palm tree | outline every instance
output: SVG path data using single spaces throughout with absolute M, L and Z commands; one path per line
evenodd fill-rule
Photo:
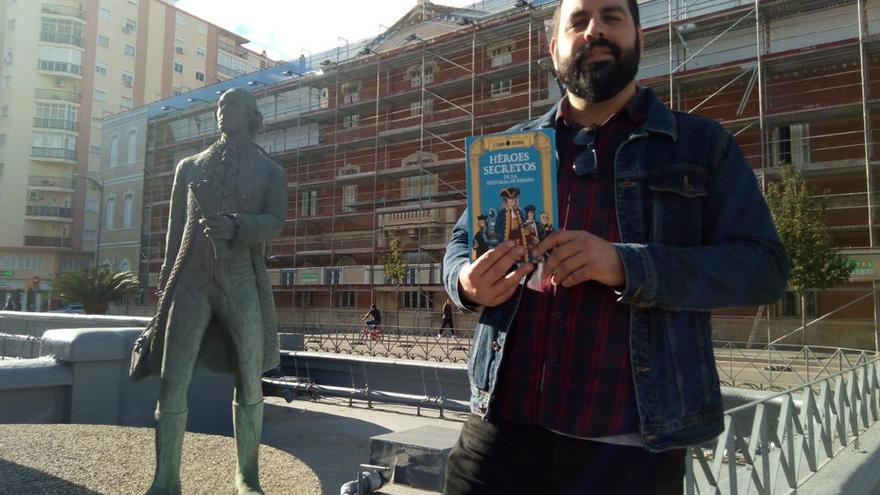
M 86 269 L 81 271 L 61 273 L 52 281 L 52 291 L 63 301 L 71 303 L 77 302 L 83 305 L 86 314 L 105 314 L 111 302 L 115 302 L 139 293 L 139 283 L 136 275 L 129 271 L 117 272 L 106 269 Z

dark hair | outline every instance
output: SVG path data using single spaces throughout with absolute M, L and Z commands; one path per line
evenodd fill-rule
M 564 0 L 560 0 L 555 9 L 553 14 L 551 28 L 552 30 L 551 37 L 556 37 L 558 33 L 560 23 L 561 9 Z M 640 15 L 637 0 L 628 0 L 628 7 L 636 27 L 640 26 Z
M 482 214 L 477 217 L 478 220 L 487 220 L 487 219 L 486 215 L 482 215 Z
M 372 304 L 371 307 L 371 309 L 377 309 L 377 306 L 374 304 Z
M 527 214 L 530 210 L 533 213 L 535 213 L 536 209 L 534 205 L 527 205 L 524 210 Z

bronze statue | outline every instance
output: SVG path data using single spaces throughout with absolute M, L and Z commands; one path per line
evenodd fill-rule
M 181 490 L 179 471 L 187 414 L 187 391 L 195 365 L 235 374 L 233 417 L 237 454 L 236 484 L 239 494 L 263 493 L 259 483 L 258 454 L 263 418 L 261 374 L 279 364 L 279 352 L 271 287 L 265 264 L 265 243 L 279 236 L 285 220 L 287 204 L 286 174 L 252 139 L 263 123 L 253 94 L 238 88 L 224 92 L 219 101 L 216 116 L 222 137 L 202 153 L 183 159 L 176 168 L 171 200 L 165 257 L 159 280 L 160 299 L 159 310 L 147 341 L 134 349 L 145 354 L 145 373 L 159 372 L 161 388 L 156 413 L 156 471 L 148 494 L 178 494 Z

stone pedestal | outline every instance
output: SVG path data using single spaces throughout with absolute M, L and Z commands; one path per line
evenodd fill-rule
M 408 485 L 416 488 L 438 492 L 442 490 L 447 460 L 450 452 L 457 440 L 460 432 L 458 429 L 435 426 L 425 426 L 417 428 L 375 436 L 370 439 L 370 464 L 392 467 L 394 483 Z

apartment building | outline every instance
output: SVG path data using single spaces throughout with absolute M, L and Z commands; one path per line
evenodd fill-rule
M 125 203 L 132 193 L 127 181 L 141 182 L 142 166 L 123 177 L 117 169 L 105 181 L 100 174 L 102 156 L 115 165 L 143 164 L 143 156 L 127 152 L 147 137 L 142 129 L 127 129 L 124 135 L 103 139 L 101 128 L 104 117 L 273 65 L 267 57 L 242 47 L 246 39 L 158 0 L 1 0 L 0 11 L 0 212 L 0 300 L 19 292 L 27 309 L 47 310 L 49 281 L 59 272 L 90 266 L 97 262 L 124 269 L 126 258 L 114 255 L 112 240 L 119 230 L 140 228 L 127 221 L 126 211 L 141 210 Z M 97 261 L 95 257 L 99 221 L 106 224 L 111 249 Z
M 439 326 L 439 309 L 445 297 L 441 281 L 443 251 L 453 224 L 465 207 L 464 138 L 469 135 L 500 131 L 518 121 L 545 112 L 561 95 L 550 69 L 548 28 L 555 1 L 487 0 L 457 11 L 423 1 L 391 29 L 375 38 L 318 55 L 302 67 L 279 66 L 240 80 L 257 93 L 267 124 L 257 140 L 288 171 L 289 217 L 281 239 L 268 246 L 279 317 L 285 326 L 356 323 L 372 303 L 379 305 L 389 325 Z M 858 268 L 846 285 L 808 297 L 807 316 L 832 315 L 809 328 L 808 339 L 813 344 L 832 343 L 873 348 L 878 257 L 876 110 L 880 79 L 880 53 L 875 42 L 880 26 L 880 0 L 820 0 L 702 1 L 650 0 L 640 3 L 646 45 L 638 78 L 641 85 L 650 87 L 676 111 L 700 113 L 722 122 L 734 135 L 761 185 L 777 177 L 783 163 L 801 167 L 816 195 L 827 204 L 827 221 L 836 244 Z M 212 87 L 192 92 L 188 106 L 168 99 L 176 108 L 161 113 L 156 102 L 148 120 L 156 139 L 147 143 L 144 218 L 140 256 L 152 287 L 162 258 L 172 171 L 175 161 L 202 148 L 217 136 L 210 124 Z M 716 312 L 716 338 L 777 339 L 800 322 L 800 307 L 791 293 L 773 307 L 737 308 Z M 384 276 L 383 263 L 392 237 L 401 239 L 409 271 L 400 285 Z M 755 314 L 773 317 L 772 324 L 752 325 Z

